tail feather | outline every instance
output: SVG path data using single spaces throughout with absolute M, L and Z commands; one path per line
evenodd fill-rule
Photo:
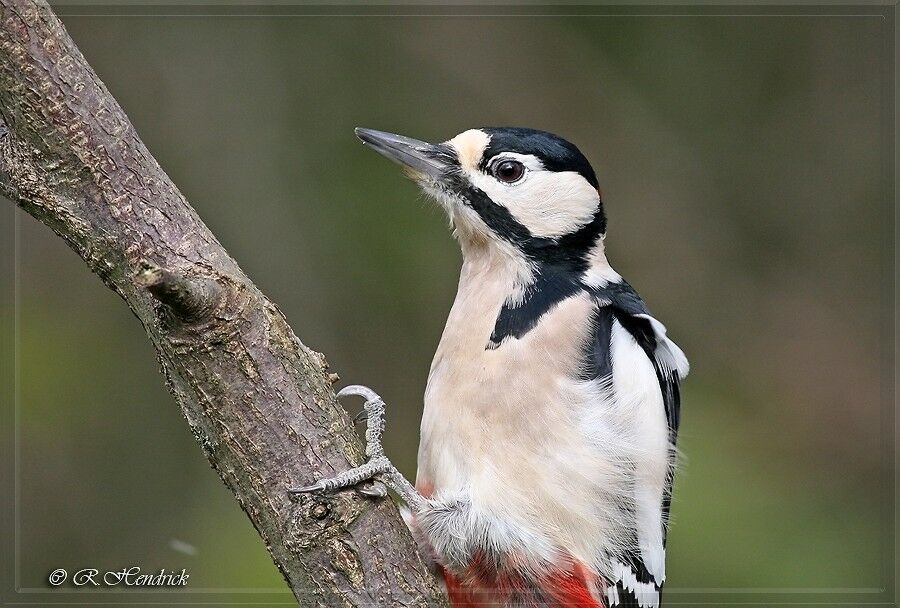
M 659 608 L 661 604 L 661 587 L 638 559 L 637 563 L 630 566 L 623 564 L 619 564 L 616 570 L 616 582 L 606 587 L 606 597 L 609 608 Z

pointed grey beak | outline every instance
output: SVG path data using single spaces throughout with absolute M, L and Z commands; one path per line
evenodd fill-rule
M 355 133 L 361 141 L 379 153 L 395 162 L 416 172 L 439 180 L 447 170 L 446 152 L 442 150 L 442 146 L 432 144 L 403 136 L 365 128 L 356 128 Z

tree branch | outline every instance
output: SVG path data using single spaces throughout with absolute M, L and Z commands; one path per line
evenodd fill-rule
M 287 489 L 362 463 L 363 450 L 349 417 L 336 401 L 324 357 L 301 344 L 279 310 L 249 280 L 198 217 L 143 144 L 128 119 L 80 53 L 56 16 L 43 0 L 0 0 L 0 192 L 65 239 L 107 286 L 120 295 L 143 324 L 155 348 L 168 385 L 209 460 L 252 521 L 294 593 L 303 605 L 351 606 L 394 605 L 419 606 L 444 604 L 443 595 L 420 559 L 394 505 L 388 500 L 373 501 L 350 491 L 331 496 L 289 497 Z

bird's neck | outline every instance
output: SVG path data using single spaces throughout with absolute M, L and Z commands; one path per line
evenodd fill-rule
M 470 242 L 463 249 L 464 259 L 455 309 L 456 315 L 478 315 L 480 324 L 485 324 L 476 335 L 482 335 L 485 329 L 489 330 L 488 348 L 496 348 L 509 338 L 521 338 L 535 327 L 542 317 L 562 301 L 580 292 L 605 285 L 621 278 L 612 270 L 606 257 L 602 238 L 598 238 L 587 252 L 572 252 L 566 255 L 552 255 L 544 259 L 527 256 L 510 244 L 494 241 L 478 243 Z M 477 302 L 480 309 L 476 312 L 473 302 Z
M 582 274 L 581 281 L 588 287 L 600 287 L 610 283 L 620 282 L 622 278 L 611 266 L 607 258 L 605 251 L 605 235 L 601 235 L 596 240 L 593 246 L 588 252 L 585 258 L 586 264 L 586 268 Z
M 546 256 L 527 255 L 511 243 L 489 239 L 466 239 L 460 241 L 463 259 L 459 286 L 478 289 L 480 285 L 501 285 L 506 305 L 517 306 L 526 297 L 548 291 L 567 291 L 564 284 L 576 288 L 591 288 L 622 280 L 621 276 L 613 270 L 606 256 L 603 235 L 596 238 L 591 247 L 584 251 L 548 252 Z

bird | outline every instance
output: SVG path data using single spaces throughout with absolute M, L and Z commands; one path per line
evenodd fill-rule
M 367 463 L 290 492 L 332 492 L 371 480 L 361 491 L 378 497 L 392 489 L 406 505 L 407 524 L 443 581 L 453 608 L 492 606 L 660 607 L 665 579 L 665 551 L 680 415 L 680 384 L 689 372 L 688 360 L 638 294 L 608 263 L 605 245 L 607 221 L 599 183 L 591 164 L 575 145 L 553 133 L 514 126 L 469 129 L 444 142 L 435 144 L 377 130 L 358 128 L 355 133 L 364 144 L 398 164 L 447 214 L 463 255 L 458 290 L 431 365 L 425 390 L 415 486 L 405 479 L 385 455 L 381 442 L 387 408 L 383 399 L 369 387 L 348 386 L 337 395 L 365 397 Z

